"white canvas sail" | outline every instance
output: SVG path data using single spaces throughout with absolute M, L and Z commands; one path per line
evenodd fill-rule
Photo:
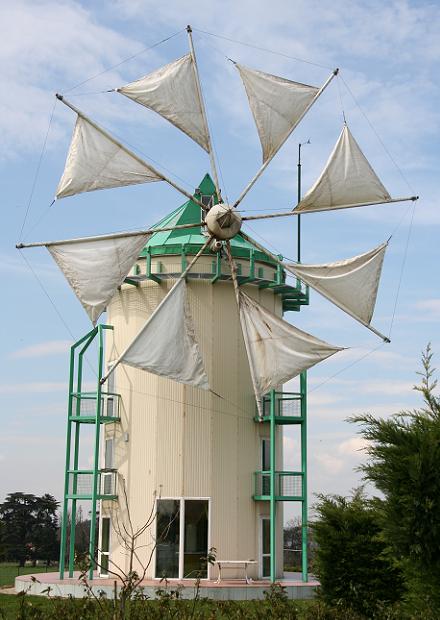
M 319 88 L 295 82 L 270 74 L 255 70 L 236 64 L 245 87 L 251 110 L 258 130 L 263 152 L 263 162 L 272 157 L 278 150 L 296 126 L 318 93 Z
M 367 252 L 349 259 L 325 264 L 310 265 L 302 264 L 286 264 L 285 268 L 298 277 L 347 313 L 364 323 L 369 325 L 373 315 L 387 242 Z
M 387 202 L 391 200 L 391 196 L 381 182 L 356 142 L 347 125 L 345 125 L 322 173 L 314 185 L 305 195 L 295 210 L 299 213 L 304 212 L 329 210 Z
M 47 248 L 66 278 L 94 325 L 138 258 L 139 254 L 151 235 L 146 233 L 145 235 L 122 237 L 110 239 L 87 240 L 76 242 L 57 244 L 47 244 Z
M 199 96 L 192 56 L 189 54 L 135 81 L 117 89 L 117 91 L 144 106 L 158 113 L 190 137 L 209 153 L 209 136 L 203 114 L 201 102 Z
M 106 132 L 82 116 L 78 115 L 63 174 L 56 192 L 56 198 L 62 198 L 85 192 L 164 180 L 150 166 L 117 142 Z
M 182 383 L 209 390 L 209 385 L 203 362 L 195 336 L 194 326 L 186 294 L 186 284 L 185 279 L 181 278 L 155 310 L 137 336 L 117 361 Z
M 342 349 L 331 345 L 308 334 L 293 326 L 260 305 L 240 290 L 239 295 L 239 309 L 241 325 L 253 380 L 256 393 L 257 403 L 261 403 L 263 396 L 273 389 Z

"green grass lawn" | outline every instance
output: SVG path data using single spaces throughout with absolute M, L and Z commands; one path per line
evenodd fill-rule
M 10 595 L 0 594 L 0 616 L 1 620 L 14 620 L 17 618 L 21 603 L 23 602 L 23 597 L 19 597 L 14 595 Z M 43 610 L 48 609 L 51 602 L 44 597 L 32 596 L 26 596 L 25 599 L 26 604 L 31 604 L 34 608 Z
M 17 563 L 0 563 L 0 587 L 13 586 L 15 579 L 18 575 L 38 573 L 51 572 L 58 570 L 58 567 L 50 567 L 46 568 L 45 566 L 31 567 L 33 566 L 18 567 Z

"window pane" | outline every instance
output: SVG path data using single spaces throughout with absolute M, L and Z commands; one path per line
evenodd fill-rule
M 206 558 L 208 550 L 208 500 L 185 500 L 185 531 L 184 554 L 184 577 L 194 578 L 199 575 L 203 578 L 207 578 L 207 567 Z
M 180 517 L 180 504 L 179 500 L 157 500 L 157 524 L 156 535 L 157 539 L 156 554 L 156 577 L 179 578 L 179 539 Z
M 100 574 L 103 575 L 107 575 L 108 573 L 109 562 L 109 558 L 108 554 L 101 554 L 100 565 Z
M 102 529 L 101 540 L 101 551 L 104 552 L 109 552 L 110 530 L 110 518 L 102 518 L 101 525 Z
M 262 442 L 262 470 L 267 472 L 270 468 L 270 440 L 268 439 L 263 439 Z
M 262 576 L 265 577 L 271 576 L 270 575 L 270 556 L 264 556 L 263 559 L 263 572 Z
M 270 519 L 268 519 L 264 518 L 263 520 L 262 518 L 262 553 L 265 554 L 270 554 Z
M 107 469 L 111 469 L 113 466 L 113 440 L 111 437 L 110 439 L 106 439 L 105 444 L 105 451 L 104 468 Z

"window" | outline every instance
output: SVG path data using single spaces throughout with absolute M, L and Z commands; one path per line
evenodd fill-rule
M 104 467 L 104 469 L 108 470 L 113 469 L 113 461 L 114 463 L 113 454 L 113 448 L 114 442 L 113 438 L 107 438 L 105 441 Z
M 263 472 L 268 472 L 270 469 L 270 438 L 263 438 L 261 442 L 261 467 Z M 262 474 L 262 495 L 270 495 L 270 474 Z
M 270 519 L 262 517 L 261 522 L 261 574 L 262 578 L 270 576 Z
M 157 499 L 156 542 L 156 567 L 155 574 L 156 578 L 195 578 L 199 574 L 203 578 L 207 577 L 207 564 L 201 559 L 207 556 L 208 546 L 209 499 L 186 499 L 181 498 L 177 499 Z
M 107 407 L 106 408 L 105 414 L 103 410 L 103 415 L 107 415 L 109 417 L 113 417 L 114 413 L 114 396 L 108 396 L 103 400 L 103 404 Z M 107 394 L 115 394 L 115 375 L 113 371 L 109 376 L 107 380 Z M 108 369 L 109 371 L 114 362 L 110 362 L 108 365 Z
M 108 576 L 109 561 L 110 549 L 110 530 L 111 520 L 107 517 L 103 517 L 101 520 L 100 547 L 100 556 L 99 560 L 100 570 L 100 576 Z

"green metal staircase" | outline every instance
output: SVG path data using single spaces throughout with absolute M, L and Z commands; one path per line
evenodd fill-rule
M 276 525 L 277 503 L 281 501 L 290 501 L 301 502 L 302 546 L 302 578 L 303 582 L 308 582 L 308 543 L 307 520 L 308 507 L 307 502 L 307 372 L 300 374 L 300 392 L 280 392 L 273 390 L 263 398 L 263 419 L 256 417 L 255 422 L 270 424 L 270 466 L 269 470 L 254 472 L 254 501 L 270 501 L 270 582 L 276 582 Z M 276 430 L 278 425 L 300 425 L 301 447 L 301 471 L 280 471 L 276 469 L 276 456 L 277 452 L 276 441 L 277 434 Z
M 89 577 L 92 578 L 95 565 L 95 546 L 97 529 L 98 501 L 103 499 L 110 500 L 117 500 L 117 470 L 100 469 L 100 455 L 101 425 L 119 423 L 119 395 L 102 390 L 100 380 L 103 375 L 104 363 L 104 331 L 114 329 L 107 325 L 99 325 L 71 346 L 70 359 L 69 388 L 65 475 L 60 552 L 60 579 L 64 578 L 67 558 L 68 560 L 68 576 L 73 578 L 75 555 L 75 538 L 78 501 L 91 501 L 89 555 L 91 562 Z M 96 340 L 98 360 L 96 379 L 96 392 L 83 391 L 84 357 L 90 346 Z M 79 469 L 80 442 L 82 425 L 94 425 L 94 437 L 92 459 L 93 469 Z M 70 507 L 70 528 L 67 517 Z M 70 529 L 70 539 L 67 538 Z

